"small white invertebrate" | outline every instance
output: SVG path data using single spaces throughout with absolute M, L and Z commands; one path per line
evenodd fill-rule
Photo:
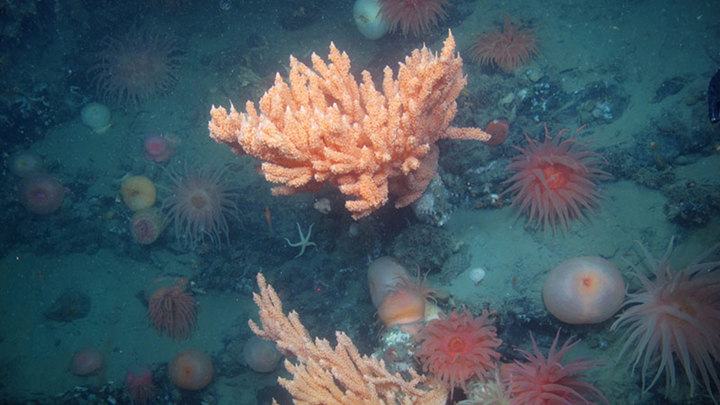
M 484 279 L 486 275 L 486 272 L 484 268 L 480 267 L 476 267 L 476 268 L 471 269 L 469 273 L 469 276 L 471 280 L 475 285 L 479 285 Z

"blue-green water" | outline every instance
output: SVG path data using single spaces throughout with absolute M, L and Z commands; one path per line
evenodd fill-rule
M 1 8 L 0 61 L 0 147 L 4 164 L 0 184 L 0 314 L 0 403 L 132 403 L 125 375 L 149 367 L 155 388 L 147 403 L 250 403 L 290 402 L 276 378 L 288 372 L 255 373 L 246 363 L 242 348 L 252 335 L 246 321 L 258 313 L 252 298 L 256 273 L 261 271 L 280 294 L 286 311 L 295 309 L 312 335 L 334 339 L 334 330 L 346 331 L 363 354 L 381 349 L 385 331 L 371 302 L 366 272 L 372 259 L 393 255 L 413 274 L 420 270 L 437 293 L 441 311 L 494 309 L 502 363 L 524 359 L 514 348 L 530 349 L 530 332 L 546 354 L 559 327 L 562 342 L 574 335 L 582 340 L 565 359 L 599 359 L 601 363 L 581 378 L 597 387 L 612 404 L 712 404 L 700 374 L 693 398 L 685 373 L 676 357 L 677 380 L 666 389 L 665 374 L 645 393 L 638 368 L 631 374 L 628 355 L 620 356 L 624 330 L 611 331 L 612 319 L 593 325 L 570 325 L 557 320 L 544 307 L 541 290 L 547 273 L 567 258 L 599 255 L 619 267 L 631 294 L 642 287 L 631 271 L 643 266 L 642 245 L 658 260 L 674 237 L 673 267 L 682 269 L 720 241 L 720 125 L 708 122 L 707 85 L 720 66 L 720 9 L 714 1 L 515 2 L 449 1 L 443 8 L 446 15 L 416 35 L 393 32 L 373 41 L 363 37 L 354 26 L 351 1 L 195 1 L 111 2 L 30 0 L 25 2 L 6 1 Z M 441 140 L 437 176 L 419 201 L 397 210 L 392 201 L 356 222 L 344 206 L 347 199 L 332 182 L 314 192 L 274 197 L 257 158 L 238 154 L 207 136 L 212 105 L 244 109 L 246 100 L 257 102 L 279 74 L 287 80 L 290 54 L 310 66 L 313 52 L 326 59 L 330 42 L 350 56 L 353 76 L 370 71 L 379 90 L 385 65 L 397 72 L 399 61 L 424 44 L 438 52 L 451 29 L 467 79 L 452 126 L 485 128 L 487 123 L 501 117 L 509 123 L 509 137 L 498 147 L 475 141 Z M 567 127 L 583 149 L 598 154 L 599 167 L 610 175 L 592 179 L 600 199 L 590 208 L 579 207 L 586 220 L 572 219 L 567 230 L 538 227 L 512 204 L 507 166 L 531 138 L 543 141 L 546 124 L 551 137 Z M 475 61 L 471 51 L 479 33 L 501 29 L 505 15 L 537 40 L 537 53 L 510 72 Z M 155 330 L 146 313 L 159 281 L 172 280 L 197 302 L 197 319 L 188 338 L 176 340 Z M 130 176 L 145 176 L 155 187 L 154 209 L 165 215 L 157 241 L 139 244 L 132 234 L 133 213 L 122 199 L 121 184 Z M 188 186 L 211 192 L 221 185 L 226 201 L 213 209 L 212 221 L 189 225 L 171 214 L 179 193 L 177 177 L 189 179 L 202 170 L 211 174 Z M 177 353 L 190 347 L 210 354 L 215 374 L 208 387 L 194 392 L 177 389 L 168 376 L 167 365 Z M 22 195 L 38 172 L 58 180 L 65 198 L 49 214 L 39 214 Z M 76 376 L 69 369 L 74 352 L 92 346 L 102 352 L 105 365 L 91 376 Z M 98 133 L 82 123 L 80 110 L 91 101 L 107 105 L 112 116 L 109 129 Z M 159 162 L 148 160 L 145 141 L 150 134 L 163 134 L 171 153 Z M 720 336 L 717 297 L 701 301 L 708 334 Z M 713 359 L 706 367 L 717 373 L 718 346 L 702 350 L 702 342 L 693 344 Z M 471 270 L 482 267 L 486 278 L 477 285 L 469 278 Z M 18 171 L 39 158 L 41 165 L 27 174 Z M 718 398 L 718 383 L 710 381 L 710 390 Z M 404 359 L 421 372 L 422 367 L 411 357 Z M 718 261 L 717 250 L 702 261 Z

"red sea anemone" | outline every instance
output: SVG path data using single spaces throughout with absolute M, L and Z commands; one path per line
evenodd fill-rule
M 561 348 L 556 352 L 559 330 L 549 350 L 547 358 L 540 352 L 531 332 L 531 337 L 534 354 L 521 349 L 516 349 L 524 355 L 526 362 L 518 362 L 503 365 L 501 373 L 503 377 L 503 381 L 513 399 L 510 405 L 543 405 L 554 404 L 558 405 L 595 404 L 585 397 L 587 396 L 606 404 L 610 404 L 600 391 L 593 385 L 583 381 L 580 372 L 593 368 L 597 365 L 597 361 L 577 360 L 562 364 L 563 357 L 578 341 L 571 343 L 571 339 L 567 340 Z
M 423 366 L 423 370 L 435 375 L 451 388 L 457 386 L 465 387 L 467 381 L 474 376 L 485 378 L 494 366 L 500 355 L 495 349 L 503 342 L 497 338 L 496 328 L 491 325 L 490 313 L 485 309 L 479 317 L 474 318 L 470 312 L 466 310 L 459 314 L 454 310 L 449 317 L 441 313 L 438 319 L 430 321 L 421 334 L 419 339 L 422 343 L 416 354 Z
M 545 141 L 541 143 L 526 136 L 528 144 L 525 148 L 515 147 L 521 152 L 505 169 L 516 173 L 504 183 L 510 185 L 502 194 L 510 193 L 516 195 L 511 205 L 518 209 L 517 216 L 524 213 L 528 214 L 527 226 L 536 220 L 536 228 L 542 224 L 544 229 L 551 227 L 556 232 L 556 222 L 559 222 L 564 232 L 568 230 L 570 221 L 576 218 L 585 219 L 583 208 L 592 211 L 602 197 L 592 180 L 608 178 L 609 174 L 597 167 L 602 161 L 602 155 L 584 149 L 587 143 L 580 142 L 571 137 L 561 141 L 562 136 L 568 129 L 561 130 L 554 139 L 550 137 L 546 125 L 545 130 Z M 581 131 L 582 127 L 574 133 Z
M 54 177 L 43 173 L 37 173 L 26 176 L 22 181 L 19 187 L 19 198 L 22 205 L 29 211 L 35 214 L 42 215 L 47 215 L 53 213 L 62 205 L 65 195 L 65 189 L 61 183 Z
M 489 146 L 497 146 L 502 144 L 507 138 L 509 134 L 509 124 L 506 118 L 501 117 L 501 118 L 494 119 L 487 124 L 484 131 L 491 135 L 491 139 L 484 143 Z
M 237 205 L 235 201 L 238 196 L 232 182 L 228 177 L 226 167 L 218 170 L 203 167 L 197 171 L 183 175 L 168 171 L 171 182 L 171 195 L 162 202 L 169 222 L 172 222 L 176 237 L 185 240 L 186 244 L 193 248 L 202 242 L 207 237 L 219 247 L 223 238 L 229 241 L 228 217 L 237 217 Z
M 185 291 L 187 281 L 183 279 L 166 278 L 162 278 L 155 281 L 154 290 L 149 294 L 148 307 L 148 316 L 152 324 L 161 334 L 166 333 L 174 340 L 179 340 L 188 338 L 195 326 L 197 315 L 197 302 L 191 294 Z
M 103 43 L 103 48 L 98 55 L 99 62 L 89 70 L 93 78 L 93 82 L 101 96 L 122 106 L 131 105 L 135 107 L 157 94 L 167 93 L 177 81 L 181 58 L 181 50 L 177 40 L 165 32 L 147 27 L 132 26 L 121 38 L 106 38 Z
M 681 270 L 675 270 L 669 260 L 673 246 L 672 239 L 665 254 L 658 262 L 643 248 L 646 258 L 646 264 L 656 276 L 652 281 L 636 268 L 634 275 L 641 281 L 641 289 L 629 295 L 625 303 L 628 307 L 613 324 L 612 329 L 627 327 L 622 354 L 633 348 L 633 369 L 641 363 L 642 388 L 647 391 L 655 384 L 664 371 L 667 389 L 676 384 L 677 375 L 675 361 L 679 363 L 689 382 L 691 395 L 701 380 L 714 403 L 718 403 L 714 395 L 720 387 L 716 366 L 720 358 L 720 270 L 720 261 L 702 262 L 707 256 L 720 249 L 719 243 Z M 653 373 L 650 367 L 658 367 L 652 380 L 648 384 L 647 375 Z
M 409 31 L 416 37 L 423 33 L 430 31 L 430 28 L 438 26 L 438 21 L 447 17 L 447 15 L 444 9 L 448 4 L 448 0 L 383 0 L 381 8 L 379 12 L 384 20 L 388 23 L 390 32 L 394 32 L 399 28 L 405 36 Z
M 520 29 L 510 21 L 509 17 L 505 16 L 502 32 L 495 28 L 493 32 L 484 32 L 478 35 L 474 40 L 469 51 L 471 59 L 485 65 L 494 65 L 506 72 L 511 72 L 521 65 L 526 63 L 532 59 L 533 55 L 538 53 L 537 41 L 533 35 L 533 29 Z

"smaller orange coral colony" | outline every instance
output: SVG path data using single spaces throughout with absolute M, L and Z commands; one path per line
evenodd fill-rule
M 260 293 L 254 293 L 253 298 L 259 309 L 260 325 L 249 319 L 250 329 L 260 338 L 275 342 L 279 351 L 294 359 L 293 363 L 287 360 L 283 364 L 292 377 L 288 379 L 279 377 L 278 381 L 291 395 L 295 404 L 356 405 L 379 405 L 388 404 L 411 405 L 441 405 L 446 403 L 448 392 L 446 388 L 410 369 L 406 378 L 398 373 L 392 374 L 386 367 L 384 362 L 372 356 L 361 355 L 349 337 L 342 332 L 336 332 L 337 344 L 333 348 L 327 339 L 312 338 L 301 322 L 297 313 L 293 310 L 286 316 L 283 311 L 282 303 L 272 286 L 268 285 L 263 275 L 258 272 L 257 279 Z
M 329 64 L 313 53 L 313 69 L 290 57 L 289 86 L 278 73 L 274 84 L 261 99 L 257 110 L 253 102 L 246 103 L 246 113 L 238 113 L 232 105 L 229 113 L 224 107 L 213 107 L 211 111 L 210 136 L 217 141 L 231 146 L 236 153 L 245 153 L 264 160 L 261 170 L 267 180 L 281 185 L 273 189 L 274 195 L 285 195 L 318 190 L 327 180 L 352 199 L 344 203 L 355 219 L 366 216 L 388 202 L 389 194 L 395 195 L 395 207 L 407 206 L 424 192 L 436 171 L 439 151 L 435 144 L 440 138 L 489 140 L 491 136 L 477 128 L 458 128 L 449 126 L 457 111 L 456 99 L 466 84 L 462 71 L 462 59 L 455 52 L 455 41 L 450 33 L 439 56 L 426 48 L 413 51 L 399 67 L 396 80 L 390 67 L 385 67 L 381 93 L 376 89 L 369 71 L 362 72 L 363 81 L 360 85 L 350 73 L 350 57 L 330 44 Z

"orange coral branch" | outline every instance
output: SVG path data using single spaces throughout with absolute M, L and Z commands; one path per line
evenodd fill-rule
M 334 349 L 327 340 L 317 338 L 313 341 L 294 310 L 286 316 L 283 311 L 282 303 L 273 288 L 267 284 L 262 274 L 258 273 L 257 280 L 260 292 L 253 294 L 253 299 L 258 306 L 261 327 L 250 319 L 248 323 L 252 331 L 261 338 L 274 341 L 281 352 L 288 356 L 295 357 L 296 362 L 285 361 L 285 368 L 293 375 L 292 379 L 278 378 L 279 383 L 293 396 L 295 404 L 387 405 L 392 404 L 441 405 L 445 403 L 448 393 L 447 389 L 440 386 L 428 386 L 424 376 L 419 375 L 411 369 L 409 382 L 398 374 L 392 374 L 386 369 L 383 361 L 371 356 L 361 355 L 349 337 L 342 332 L 336 332 L 337 344 Z
M 440 54 L 434 54 L 425 47 L 413 51 L 399 67 L 396 80 L 390 67 L 385 67 L 381 93 L 376 89 L 370 74 L 364 70 L 360 85 L 350 73 L 350 58 L 330 44 L 329 63 L 312 54 L 313 70 L 291 56 L 290 63 L 289 86 L 278 74 L 273 85 L 258 102 L 259 113 L 253 102 L 246 103 L 246 113 L 238 113 L 231 104 L 229 114 L 224 107 L 212 107 L 209 126 L 211 138 L 230 146 L 238 153 L 246 153 L 263 160 L 261 169 L 267 181 L 284 185 L 273 189 L 274 194 L 289 194 L 317 189 L 328 180 L 353 199 L 346 202 L 346 207 L 356 219 L 366 216 L 387 202 L 389 192 L 397 196 L 396 207 L 405 206 L 418 198 L 427 187 L 435 172 L 437 164 L 437 151 L 433 152 L 434 144 L 442 138 L 489 140 L 490 135 L 476 128 L 454 128 L 449 125 L 457 111 L 456 99 L 466 84 L 466 79 L 462 74 L 462 59 L 455 52 L 454 37 L 450 34 Z

